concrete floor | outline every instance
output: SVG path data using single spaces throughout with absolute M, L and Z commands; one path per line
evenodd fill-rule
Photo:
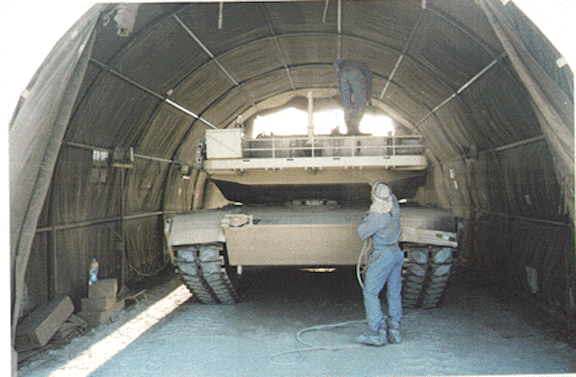
M 168 279 L 148 293 L 148 301 L 126 309 L 115 322 L 100 326 L 63 347 L 46 352 L 20 366 L 19 376 L 329 376 L 436 375 L 478 375 L 576 373 L 576 351 L 574 347 L 553 337 L 559 330 L 533 307 L 514 299 L 501 302 L 485 290 L 460 283 L 452 283 L 443 307 L 431 310 L 406 310 L 401 329 L 403 340 L 402 344 L 377 347 L 359 346 L 353 343 L 354 336 L 366 330 L 366 324 L 354 322 L 346 326 L 305 332 L 300 338 L 309 345 L 323 349 L 316 350 L 296 341 L 296 333 L 312 326 L 364 320 L 361 293 L 353 269 L 343 269 L 328 273 L 313 273 L 294 269 L 282 268 L 246 274 L 247 299 L 240 304 L 229 306 L 220 305 L 210 306 L 197 303 L 177 279 Z M 138 323 L 152 326 L 146 329 L 137 329 Z M 324 348 L 337 346 L 338 350 L 329 350 Z

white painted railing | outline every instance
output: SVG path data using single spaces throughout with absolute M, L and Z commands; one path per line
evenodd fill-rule
M 424 155 L 424 148 L 421 137 L 416 135 L 408 135 L 404 136 L 379 137 L 369 136 L 315 136 L 312 140 L 307 137 L 300 137 L 268 136 L 242 140 L 242 158 L 281 158 L 304 157 L 341 157 L 374 156 Z

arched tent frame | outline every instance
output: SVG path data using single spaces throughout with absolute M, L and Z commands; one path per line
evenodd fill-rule
M 127 38 L 119 38 L 113 25 L 103 26 L 102 15 L 114 10 L 114 5 L 97 5 L 84 15 L 57 44 L 27 88 L 28 96 L 20 102 L 10 128 L 11 243 L 13 284 L 13 326 L 18 317 L 26 273 L 32 269 L 42 271 L 29 279 L 37 303 L 65 293 L 77 299 L 84 293 L 87 265 L 93 256 L 101 261 L 103 275 L 132 279 L 152 273 L 165 263 L 162 227 L 164 216 L 201 206 L 207 189 L 205 173 L 195 168 L 183 181 L 180 167 L 194 165 L 195 147 L 206 128 L 225 128 L 262 111 L 280 107 L 309 90 L 332 93 L 336 85 L 331 63 L 336 58 L 362 59 L 372 67 L 375 76 L 372 104 L 425 138 L 431 165 L 433 204 L 450 208 L 467 221 L 465 242 L 468 260 L 493 283 L 499 279 L 511 286 L 528 291 L 523 265 L 541 270 L 537 298 L 574 317 L 574 158 L 573 77 L 569 65 L 561 65 L 561 55 L 513 4 L 492 0 L 466 1 L 454 9 L 447 1 L 274 2 L 163 4 L 140 4 L 133 33 Z M 99 164 L 96 152 L 113 153 L 116 147 L 134 150 L 132 169 Z M 540 237 L 525 245 L 522 235 L 535 231 Z M 521 250 L 535 244 L 528 253 Z

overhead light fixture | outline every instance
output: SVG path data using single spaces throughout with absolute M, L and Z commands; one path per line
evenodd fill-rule
M 180 170 L 183 179 L 189 179 L 191 178 L 192 168 L 191 166 L 187 165 L 182 165 L 180 166 Z

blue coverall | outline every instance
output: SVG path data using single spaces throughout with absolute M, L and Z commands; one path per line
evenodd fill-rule
M 341 94 L 345 116 L 345 123 L 348 130 L 348 134 L 359 134 L 359 125 L 372 92 L 372 73 L 369 67 L 364 63 L 347 60 L 337 60 L 332 64 L 338 73 L 339 89 Z
M 399 237 L 401 232 L 400 221 L 400 209 L 396 196 L 391 194 L 393 203 L 391 211 L 386 213 L 369 212 L 357 230 L 359 238 L 365 240 L 372 236 L 372 251 L 368 260 L 368 265 L 365 277 L 363 294 L 368 326 L 376 334 L 384 320 L 379 295 L 380 291 L 387 285 L 388 316 L 389 320 L 400 322 L 402 315 L 401 291 L 402 287 L 401 277 L 404 255 L 398 244 Z

